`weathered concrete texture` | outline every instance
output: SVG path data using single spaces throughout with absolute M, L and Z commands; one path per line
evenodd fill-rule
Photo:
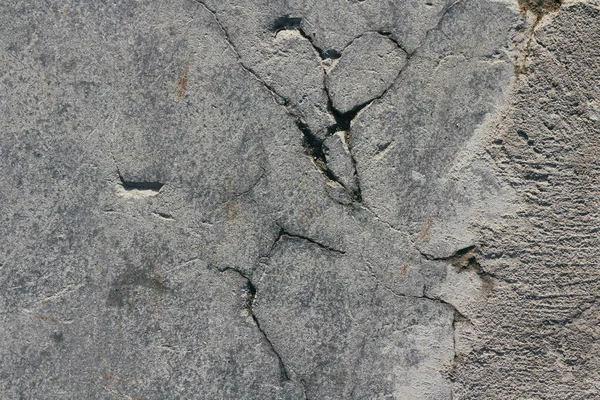
M 362 260 L 355 262 L 351 256 L 335 253 L 298 239 L 282 237 L 280 244 L 270 258 L 258 283 L 263 289 L 256 304 L 256 312 L 267 334 L 280 349 L 284 362 L 293 373 L 292 377 L 304 383 L 307 398 L 359 398 L 384 397 L 425 399 L 450 397 L 451 386 L 437 366 L 450 364 L 454 355 L 452 326 L 453 310 L 442 303 L 422 298 L 398 295 L 370 277 L 370 272 Z
M 494 276 L 495 288 L 486 301 L 478 305 L 478 317 L 473 320 L 477 339 L 475 349 L 462 355 L 456 371 L 459 398 L 597 399 L 600 395 L 600 375 L 598 308 L 596 304 L 599 292 L 599 251 L 598 226 L 600 205 L 597 193 L 598 173 L 600 74 L 600 3 L 566 3 L 557 14 L 544 17 L 533 32 L 523 74 L 519 76 L 510 104 L 493 130 L 493 140 L 487 147 L 497 164 L 498 175 L 518 192 L 522 202 L 518 212 L 483 228 L 482 251 L 488 259 L 481 265 Z
M 377 97 L 381 97 L 392 84 L 406 63 L 407 53 L 388 37 L 379 33 L 367 32 L 362 36 L 358 37 L 343 50 L 341 58 L 331 69 L 327 76 L 327 87 L 334 108 L 341 113 L 346 113 L 368 102 Z
M 0 3 L 1 116 L 0 151 L 0 399 L 392 399 L 599 398 L 597 335 L 596 142 L 599 120 L 600 7 L 589 2 L 565 3 L 502 0 L 313 1 L 269 0 L 64 1 L 36 2 L 13 0 Z

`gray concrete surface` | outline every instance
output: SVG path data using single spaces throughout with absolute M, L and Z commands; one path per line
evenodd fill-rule
M 203 0 L 33 1 L 10 0 L 0 3 L 0 123 L 0 399 L 600 399 L 598 210 L 600 107 L 600 6 L 597 0 L 431 0 L 223 1 Z

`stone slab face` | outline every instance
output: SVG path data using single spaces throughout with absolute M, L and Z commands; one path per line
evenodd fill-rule
M 0 4 L 0 399 L 417 399 L 600 399 L 600 269 L 600 196 L 600 3 L 596 0 L 363 0 L 202 0 L 34 1 L 8 0 Z

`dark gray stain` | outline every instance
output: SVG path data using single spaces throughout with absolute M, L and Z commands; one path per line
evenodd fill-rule
M 64 336 L 63 332 L 57 331 L 52 333 L 51 337 L 54 342 L 58 344 L 63 342 L 64 340 Z
M 161 295 L 170 290 L 162 279 L 156 274 L 152 273 L 151 268 L 137 268 L 130 266 L 112 282 L 107 299 L 107 305 L 109 306 L 122 308 L 126 304 L 131 304 L 132 296 L 134 289 L 141 287 L 149 289 L 157 294 Z

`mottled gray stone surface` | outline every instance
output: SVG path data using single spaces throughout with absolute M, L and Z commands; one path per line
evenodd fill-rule
M 600 3 L 596 1 L 529 0 L 330 0 L 326 1 L 208 0 L 31 1 L 9 0 L 0 5 L 0 399 L 595 399 L 600 397 L 598 215 L 600 103 Z
M 379 33 L 368 32 L 354 40 L 342 51 L 341 58 L 331 69 L 328 73 L 326 83 L 333 107 L 341 113 L 346 113 L 377 97 L 381 97 L 399 75 L 407 61 L 407 54 L 400 46 L 387 36 Z

